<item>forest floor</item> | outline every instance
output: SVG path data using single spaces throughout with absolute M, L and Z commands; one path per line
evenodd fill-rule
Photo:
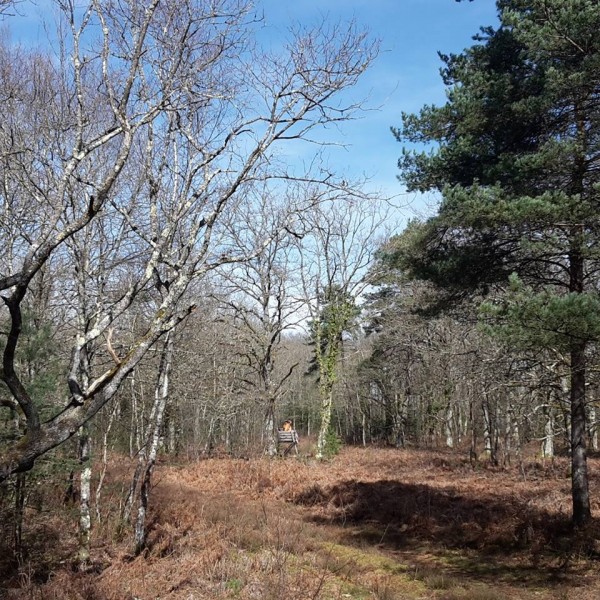
M 333 460 L 319 464 L 309 457 L 270 460 L 217 458 L 187 464 L 161 463 L 155 472 L 148 551 L 137 558 L 130 554 L 129 540 L 115 537 L 114 522 L 107 518 L 96 526 L 92 554 L 94 568 L 84 573 L 72 571 L 67 558 L 74 547 L 76 524 L 45 521 L 39 554 L 54 557 L 42 580 L 32 552 L 30 568 L 8 582 L 0 597 L 20 599 L 150 600 L 249 599 L 280 600 L 401 600 L 431 599 L 436 600 L 590 600 L 600 598 L 600 523 L 594 522 L 587 533 L 574 536 L 569 527 L 570 483 L 567 458 L 557 458 L 551 463 L 531 462 L 505 469 L 481 465 L 473 468 L 462 454 L 447 451 L 346 448 Z M 117 507 L 129 472 L 125 461 L 114 459 L 102 504 Z M 594 515 L 600 515 L 600 458 L 589 461 Z

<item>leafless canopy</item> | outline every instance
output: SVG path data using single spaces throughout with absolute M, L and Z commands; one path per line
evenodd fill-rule
M 56 55 L 15 47 L 5 40 L 0 43 L 0 89 L 2 112 L 0 125 L 0 239 L 5 252 L 0 263 L 0 290 L 6 309 L 6 335 L 1 376 L 11 395 L 1 406 L 17 406 L 25 422 L 16 440 L 0 450 L 0 480 L 15 472 L 30 468 L 37 457 L 69 438 L 111 399 L 122 382 L 158 339 L 186 318 L 195 306 L 189 288 L 214 267 L 255 257 L 262 249 L 237 243 L 244 207 L 261 196 L 250 193 L 258 184 L 276 186 L 300 179 L 335 191 L 344 187 L 329 172 L 292 169 L 278 156 L 276 148 L 300 140 L 311 140 L 321 126 L 351 117 L 359 105 L 342 105 L 338 93 L 354 84 L 372 60 L 377 50 L 355 26 L 293 31 L 286 49 L 273 55 L 260 51 L 252 40 L 253 14 L 245 0 L 92 0 L 87 3 L 57 0 L 60 38 Z M 65 374 L 68 392 L 45 421 L 24 383 L 16 358 L 23 325 L 23 307 L 32 301 L 33 288 L 42 288 L 47 319 L 56 318 L 55 308 L 61 304 L 64 342 L 70 356 Z M 289 229 L 296 206 L 289 206 L 289 216 L 278 221 L 276 226 Z M 276 234 L 274 230 L 261 243 L 262 247 Z M 109 335 L 108 353 L 103 349 Z

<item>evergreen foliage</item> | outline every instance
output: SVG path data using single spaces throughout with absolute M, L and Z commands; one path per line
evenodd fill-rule
M 480 293 L 490 296 L 481 314 L 493 320 L 489 329 L 522 346 L 565 350 L 570 357 L 574 522 L 581 525 L 590 519 L 585 452 L 585 383 L 586 353 L 600 335 L 600 302 L 597 294 L 600 232 L 600 39 L 600 5 L 593 0 L 498 0 L 499 28 L 482 28 L 472 47 L 457 55 L 441 55 L 448 100 L 443 107 L 426 106 L 416 115 L 403 115 L 403 127 L 393 130 L 399 141 L 412 144 L 433 144 L 433 150 L 405 149 L 399 164 L 402 179 L 411 191 L 441 190 L 442 198 L 438 214 L 424 222 L 414 222 L 388 245 L 387 262 L 402 270 L 408 276 L 432 281 L 445 291 L 447 300 Z
M 340 438 L 333 427 L 330 426 L 327 432 L 325 439 L 325 444 L 323 454 L 325 458 L 330 459 L 338 455 L 341 450 L 342 446 L 342 442 Z
M 308 370 L 318 372 L 319 392 L 321 400 L 320 419 L 321 423 L 318 437 L 316 457 L 320 459 L 326 457 L 326 449 L 328 442 L 331 416 L 333 388 L 337 380 L 339 367 L 339 361 L 343 348 L 343 336 L 356 328 L 356 321 L 360 311 L 351 294 L 341 286 L 329 285 L 319 297 L 320 306 L 317 316 L 310 324 L 312 343 L 314 350 L 314 357 Z
M 320 311 L 318 317 L 310 323 L 311 344 L 314 349 L 314 355 L 309 366 L 309 373 L 317 372 L 320 379 L 325 377 L 333 382 L 335 378 L 337 362 L 341 353 L 344 334 L 350 334 L 357 328 L 357 321 L 360 311 L 353 297 L 340 287 L 331 285 L 327 287 L 324 292 L 319 295 Z
M 54 326 L 49 322 L 42 319 L 31 309 L 25 309 L 22 316 L 21 337 L 17 347 L 15 359 L 23 376 L 23 383 L 27 392 L 39 411 L 43 419 L 49 418 L 53 410 L 59 388 L 59 382 L 64 366 L 61 362 L 61 357 L 56 343 Z M 7 424 L 0 431 L 0 439 L 13 439 L 19 432 Z M 8 388 L 2 385 L 0 393 L 3 397 L 10 398 L 10 393 Z M 4 339 L 0 339 L 0 351 L 4 349 Z M 17 415 L 13 415 L 14 423 L 20 421 Z

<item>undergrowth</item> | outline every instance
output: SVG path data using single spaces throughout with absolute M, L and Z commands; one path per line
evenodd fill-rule
M 217 459 L 182 465 L 159 465 L 150 507 L 151 523 L 146 553 L 133 557 L 127 528 L 118 538 L 120 497 L 130 474 L 126 459 L 113 457 L 100 512 L 101 520 L 95 521 L 91 565 L 87 573 L 75 572 L 71 558 L 76 548 L 76 506 L 62 503 L 63 481 L 36 492 L 36 506 L 28 508 L 24 538 L 30 545 L 25 563 L 12 564 L 3 548 L 5 589 L 0 598 L 75 600 L 189 599 L 220 598 L 291 600 L 329 600 L 356 599 L 393 600 L 430 599 L 435 600 L 558 599 L 585 600 L 599 597 L 600 583 L 595 564 L 595 550 L 598 543 L 595 526 L 574 536 L 568 525 L 569 487 L 557 467 L 547 473 L 532 465 L 525 480 L 518 469 L 470 468 L 459 454 L 347 448 L 325 465 L 311 460 Z M 0 499 L 4 544 L 10 543 L 10 493 Z

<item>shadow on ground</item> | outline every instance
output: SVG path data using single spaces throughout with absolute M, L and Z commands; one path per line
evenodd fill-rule
M 525 584 L 529 586 L 548 585 L 550 579 L 561 582 L 572 573 L 573 559 L 585 553 L 588 558 L 593 552 L 594 539 L 599 528 L 597 522 L 584 534 L 574 534 L 568 520 L 564 515 L 552 514 L 532 508 L 525 498 L 500 496 L 483 492 L 477 497 L 462 495 L 453 490 L 437 488 L 423 484 L 409 484 L 394 480 L 367 482 L 348 480 L 324 489 L 317 485 L 307 488 L 293 499 L 295 503 L 310 508 L 310 520 L 319 524 L 339 526 L 345 542 L 360 546 L 375 546 L 387 552 L 409 554 L 428 552 L 435 564 L 444 566 L 446 571 L 483 580 Z

